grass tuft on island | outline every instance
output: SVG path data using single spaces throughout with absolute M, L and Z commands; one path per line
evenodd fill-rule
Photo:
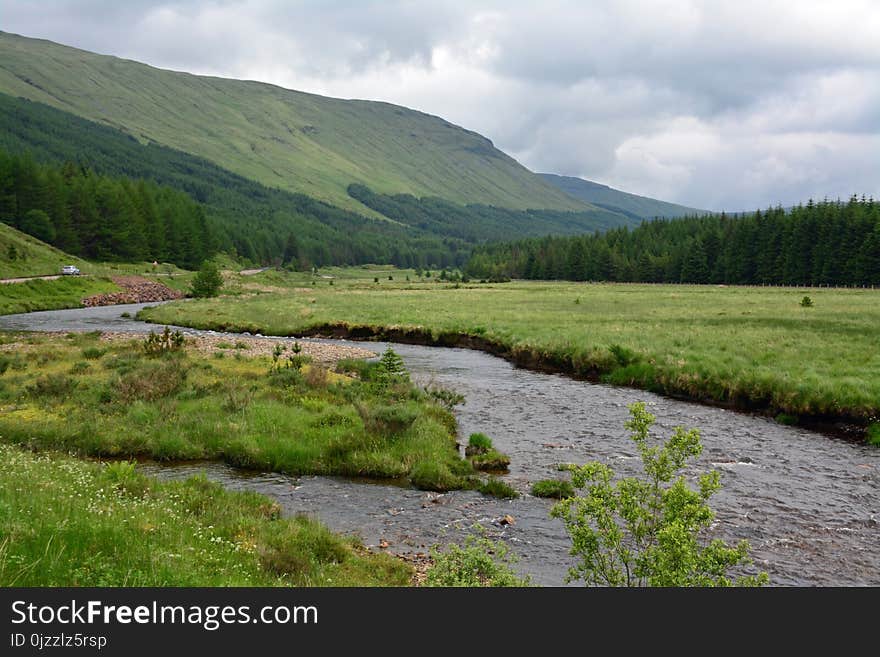
M 500 355 L 519 365 L 741 409 L 760 411 L 804 424 L 846 422 L 865 427 L 880 414 L 880 361 L 876 357 L 876 345 L 880 337 L 880 292 L 867 289 L 812 289 L 517 281 L 500 285 L 442 285 L 434 278 L 417 278 L 402 271 L 376 291 L 371 272 L 353 270 L 334 272 L 338 285 L 310 287 L 308 294 L 277 289 L 270 293 L 168 304 L 140 313 L 144 319 L 209 329 L 257 332 L 269 335 L 329 335 L 476 348 Z M 816 304 L 806 313 L 799 304 L 806 290 Z M 290 274 L 290 285 L 309 283 L 308 274 Z
M 358 379 L 297 358 L 244 357 L 239 354 L 221 359 L 175 347 L 173 336 L 151 340 L 102 341 L 98 333 L 61 336 L 32 334 L 0 336 L 0 441 L 36 449 L 61 450 L 83 456 L 128 458 L 145 457 L 166 461 L 217 459 L 238 467 L 297 475 L 308 474 L 353 476 L 405 480 L 427 490 L 446 490 L 477 485 L 472 466 L 458 455 L 455 418 L 434 396 L 412 385 L 407 379 L 383 376 L 381 363 L 363 362 Z
M 388 555 L 370 553 L 355 540 L 336 536 L 318 522 L 305 517 L 281 518 L 279 505 L 266 497 L 252 492 L 230 492 L 200 476 L 177 482 L 160 482 L 140 474 L 133 463 L 122 461 L 102 465 L 55 453 L 35 454 L 15 445 L 0 445 L 0 586 L 406 586 L 412 578 L 412 567 Z

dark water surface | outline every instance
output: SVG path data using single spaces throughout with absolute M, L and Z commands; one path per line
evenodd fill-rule
M 600 459 L 621 474 L 638 473 L 639 459 L 623 425 L 628 416 L 627 404 L 645 400 L 657 418 L 655 430 L 667 436 L 674 426 L 700 427 L 705 449 L 693 472 L 713 467 L 721 471 L 723 488 L 711 501 L 718 514 L 711 535 L 731 541 L 748 539 L 756 562 L 777 585 L 880 585 L 880 495 L 880 450 L 744 414 L 659 397 L 646 392 L 594 384 L 518 369 L 498 358 L 472 350 L 394 345 L 418 383 L 433 381 L 463 393 L 467 401 L 456 410 L 462 437 L 478 431 L 486 433 L 512 460 L 510 474 L 504 478 L 524 495 L 513 501 L 495 500 L 470 491 L 439 495 L 390 485 L 326 477 L 291 477 L 274 474 L 247 474 L 221 464 L 174 465 L 145 464 L 144 470 L 163 477 L 181 477 L 201 471 L 230 488 L 260 491 L 277 499 L 288 513 L 312 513 L 335 531 L 359 534 L 368 546 L 387 540 L 390 551 L 419 552 L 438 542 L 461 541 L 475 523 L 485 527 L 491 535 L 504 538 L 521 558 L 520 569 L 542 585 L 561 585 L 570 562 L 567 552 L 570 543 L 560 521 L 548 518 L 552 502 L 528 496 L 530 483 L 557 475 L 558 463 Z M 141 305 L 33 313 L 0 317 L 0 329 L 67 331 L 99 330 L 144 333 L 156 327 L 119 317 L 124 310 L 134 315 Z M 387 345 L 368 342 L 356 344 L 380 353 Z M 514 525 L 501 525 L 500 517 L 513 516 Z

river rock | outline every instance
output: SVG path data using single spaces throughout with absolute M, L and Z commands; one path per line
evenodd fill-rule
M 113 277 L 113 281 L 125 291 L 93 295 L 82 299 L 83 306 L 90 307 L 137 303 L 145 303 L 179 299 L 185 295 L 181 292 L 172 289 L 160 283 L 137 276 L 126 276 L 122 277 Z

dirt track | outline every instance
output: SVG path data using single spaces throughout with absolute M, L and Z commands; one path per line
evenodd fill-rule
M 27 277 L 11 278 L 0 279 L 0 284 L 11 284 L 24 282 L 34 280 L 55 280 L 61 278 L 61 275 L 58 274 L 54 275 L 48 275 Z

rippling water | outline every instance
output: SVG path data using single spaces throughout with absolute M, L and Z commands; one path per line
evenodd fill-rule
M 496 357 L 470 350 L 394 345 L 417 380 L 449 386 L 464 394 L 467 402 L 456 410 L 462 436 L 479 431 L 491 436 L 497 447 L 511 456 L 511 470 L 506 479 L 525 495 L 517 500 L 500 501 L 472 492 L 454 492 L 442 495 L 387 485 L 335 478 L 245 474 L 220 464 L 175 466 L 145 465 L 152 473 L 167 477 L 184 476 L 200 470 L 231 488 L 258 490 L 276 498 L 288 513 L 313 513 L 334 530 L 359 534 L 368 546 L 387 540 L 390 551 L 423 551 L 436 542 L 462 539 L 475 523 L 508 542 L 521 558 L 520 569 L 542 585 L 562 585 L 569 563 L 569 540 L 560 522 L 549 518 L 550 502 L 526 494 L 532 481 L 557 476 L 556 464 L 601 459 L 621 474 L 638 473 L 639 459 L 623 425 L 628 416 L 627 404 L 642 400 L 658 418 L 654 429 L 666 436 L 677 425 L 700 428 L 705 449 L 693 472 L 715 467 L 722 473 L 722 490 L 711 499 L 718 518 L 711 535 L 729 540 L 749 539 L 755 561 L 777 585 L 880 585 L 880 532 L 878 526 L 880 470 L 880 450 L 744 414 L 659 397 L 646 392 L 587 383 L 519 369 Z M 0 317 L 0 327 L 36 330 L 80 330 L 147 331 L 151 326 L 118 317 L 125 309 L 134 314 L 138 306 L 73 310 Z M 385 349 L 384 343 L 357 343 L 378 353 Z M 508 513 L 516 523 L 506 527 L 497 520 Z

